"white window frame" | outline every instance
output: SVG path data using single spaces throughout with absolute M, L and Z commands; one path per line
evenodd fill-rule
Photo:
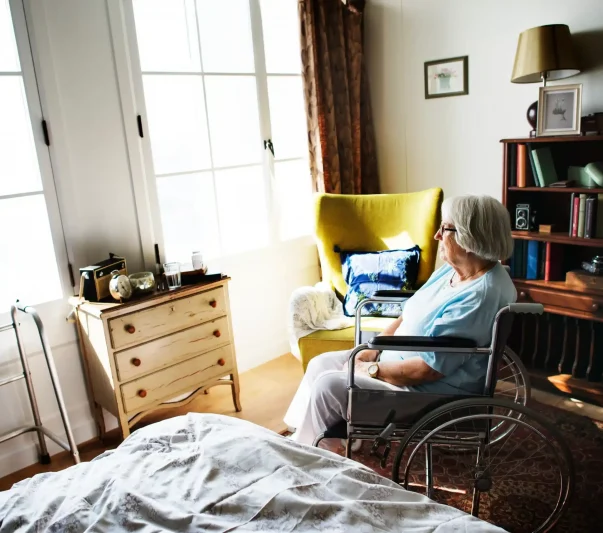
M 73 290 L 69 273 L 70 264 L 67 246 L 54 176 L 50 151 L 46 143 L 42 126 L 44 116 L 41 100 L 41 90 L 38 84 L 34 63 L 35 59 L 30 43 L 32 36 L 28 23 L 29 14 L 25 0 L 9 0 L 10 8 L 21 71 L 13 73 L 1 72 L 0 76 L 18 76 L 22 77 L 32 130 L 36 156 L 39 168 L 42 187 L 41 191 L 21 193 L 0 196 L 0 201 L 11 198 L 43 195 L 47 211 L 50 230 L 59 277 L 62 299 L 43 302 L 21 302 L 25 305 L 32 305 L 41 306 L 59 301 L 63 302 L 64 298 L 72 294 Z M 17 224 L 27 224 L 27 220 L 16 220 Z M 0 314 L 8 313 L 9 309 L 0 309 Z M 20 260 L 9 255 L 5 260 Z M 4 231 L 11 231 L 7 227 Z M 44 264 L 39 266 L 44 269 Z
M 143 75 L 140 63 L 132 0 L 107 0 L 108 12 L 112 36 L 115 61 L 131 169 L 145 267 L 151 269 L 155 263 L 154 244 L 158 244 L 162 262 L 165 258 L 165 246 L 156 181 L 164 175 L 156 176 L 153 162 L 143 87 Z M 295 74 L 267 74 L 264 48 L 260 0 L 249 0 L 253 47 L 254 51 L 255 72 L 247 75 L 256 77 L 260 133 L 262 140 L 272 139 L 270 112 L 268 97 L 268 76 L 302 76 Z M 273 157 L 269 149 L 264 149 L 262 161 L 269 224 L 268 247 L 283 243 L 279 235 L 279 214 L 275 196 L 276 187 L 275 162 L 300 160 L 304 157 L 281 159 Z M 144 135 L 140 138 L 136 121 L 139 115 Z M 216 74 L 226 77 L 228 73 L 203 72 L 202 76 Z M 254 163 L 231 167 L 238 168 L 258 166 Z M 225 254 L 221 251 L 220 258 L 232 257 L 238 254 Z M 178 72 L 169 71 L 162 74 L 178 75 Z M 303 235 L 296 238 L 308 240 L 309 235 Z M 181 174 L 189 174 L 197 171 L 188 171 Z M 246 76 L 238 72 L 236 76 Z M 254 251 L 247 250 L 243 255 Z

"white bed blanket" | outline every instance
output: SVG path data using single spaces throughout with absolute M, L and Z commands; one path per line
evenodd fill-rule
M 354 326 L 354 318 L 344 316 L 342 304 L 330 286 L 322 281 L 313 286 L 305 286 L 294 290 L 290 298 L 289 304 L 288 327 L 291 351 L 296 357 L 300 358 L 300 354 L 298 342 L 300 338 L 308 335 L 317 330 L 336 330 Z
M 355 533 L 396 531 L 413 532 L 498 532 L 502 530 L 447 506 L 434 503 L 425 497 L 406 491 L 355 462 L 325 451 L 298 444 L 251 423 L 219 415 L 189 414 L 152 425 L 135 432 L 115 450 L 107 452 L 90 462 L 77 465 L 57 473 L 41 474 L 18 483 L 9 491 L 0 494 L 0 529 L 1 533 L 45 531 L 66 533 L 85 532 L 102 533 L 120 531 L 153 532 L 190 532 L 265 531 L 298 532 L 322 531 Z

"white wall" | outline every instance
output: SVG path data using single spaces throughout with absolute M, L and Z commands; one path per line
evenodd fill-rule
M 518 85 L 510 82 L 518 35 L 523 30 L 544 24 L 563 23 L 569 26 L 586 69 L 581 75 L 559 81 L 554 84 L 583 83 L 583 115 L 603 109 L 603 69 L 600 57 L 603 46 L 603 1 L 593 0 L 368 0 L 366 45 L 369 52 L 370 79 L 374 109 L 380 110 L 375 119 L 380 159 L 385 149 L 385 161 L 381 163 L 381 177 L 384 192 L 414 191 L 433 186 L 443 187 L 446 196 L 472 192 L 489 194 L 500 198 L 502 185 L 502 148 L 499 142 L 502 138 L 527 136 L 530 128 L 525 118 L 525 111 L 530 103 L 538 99 L 538 84 Z M 469 55 L 469 95 L 426 100 L 424 96 L 423 66 L 425 61 Z M 397 171 L 391 168 L 391 149 L 400 133 L 392 127 L 393 117 L 402 116 L 406 141 L 404 148 L 396 157 Z M 396 39 L 392 33 L 394 27 L 400 28 L 401 35 Z M 392 74 L 400 69 L 402 64 L 402 76 Z
M 52 143 L 51 155 L 70 257 L 76 269 L 103 258 L 110 252 L 125 255 L 130 273 L 144 268 L 144 257 L 152 256 L 152 251 L 143 250 L 134 197 L 132 170 L 138 167 L 130 160 L 124 128 L 133 124 L 134 116 L 123 116 L 106 0 L 53 0 L 53 3 L 30 1 L 30 29 L 44 114 L 49 123 Z M 310 238 L 303 238 L 237 257 L 226 258 L 221 261 L 222 271 L 231 276 L 231 305 L 239 371 L 244 371 L 289 351 L 286 330 L 287 304 L 290 293 L 295 287 L 314 284 L 318 279 L 317 254 Z M 73 326 L 65 324 L 68 305 L 51 307 L 39 306 L 48 330 L 76 441 L 82 442 L 96 436 L 88 405 Z M 43 420 L 55 433 L 62 434 L 60 420 L 42 357 L 33 343 L 28 347 L 34 381 Z M 22 381 L 6 387 L 0 392 L 0 405 L 4 411 L 0 419 L 0 434 L 16 426 L 29 424 L 31 419 Z M 36 461 L 34 437 L 27 435 L 0 445 L 0 477 Z M 4 335 L 0 340 L 0 380 L 18 368 L 14 363 L 16 352 L 13 340 Z M 116 427 L 116 421 L 107 413 L 109 427 Z M 58 447 L 51 444 L 50 453 L 57 453 Z

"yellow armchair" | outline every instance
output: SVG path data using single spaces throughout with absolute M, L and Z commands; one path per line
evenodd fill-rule
M 347 293 L 347 286 L 343 278 L 340 256 L 335 250 L 336 245 L 340 250 L 379 251 L 391 249 L 403 249 L 418 245 L 421 252 L 417 285 L 423 284 L 433 273 L 437 250 L 437 241 L 433 240 L 440 222 L 440 211 L 443 195 L 439 187 L 413 193 L 372 195 L 351 195 L 317 194 L 315 205 L 315 232 L 322 272 L 322 280 L 330 284 L 341 299 Z M 304 371 L 311 358 L 328 351 L 351 349 L 354 345 L 354 327 L 340 330 L 320 330 L 298 340 Z M 394 319 L 381 317 L 367 317 L 362 320 L 363 330 L 381 331 Z

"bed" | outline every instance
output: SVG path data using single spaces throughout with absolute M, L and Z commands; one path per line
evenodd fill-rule
M 254 424 L 226 416 L 191 413 L 139 429 L 114 450 L 106 452 L 93 460 L 56 473 L 41 474 L 17 483 L 8 491 L 0 492 L 0 532 L 89 532 L 126 531 L 149 532 L 164 531 L 193 532 L 262 531 L 301 532 L 313 531 L 348 532 L 398 531 L 413 532 L 498 532 L 502 530 L 450 507 L 433 502 L 421 495 L 406 491 L 358 463 L 327 451 L 298 444 Z

